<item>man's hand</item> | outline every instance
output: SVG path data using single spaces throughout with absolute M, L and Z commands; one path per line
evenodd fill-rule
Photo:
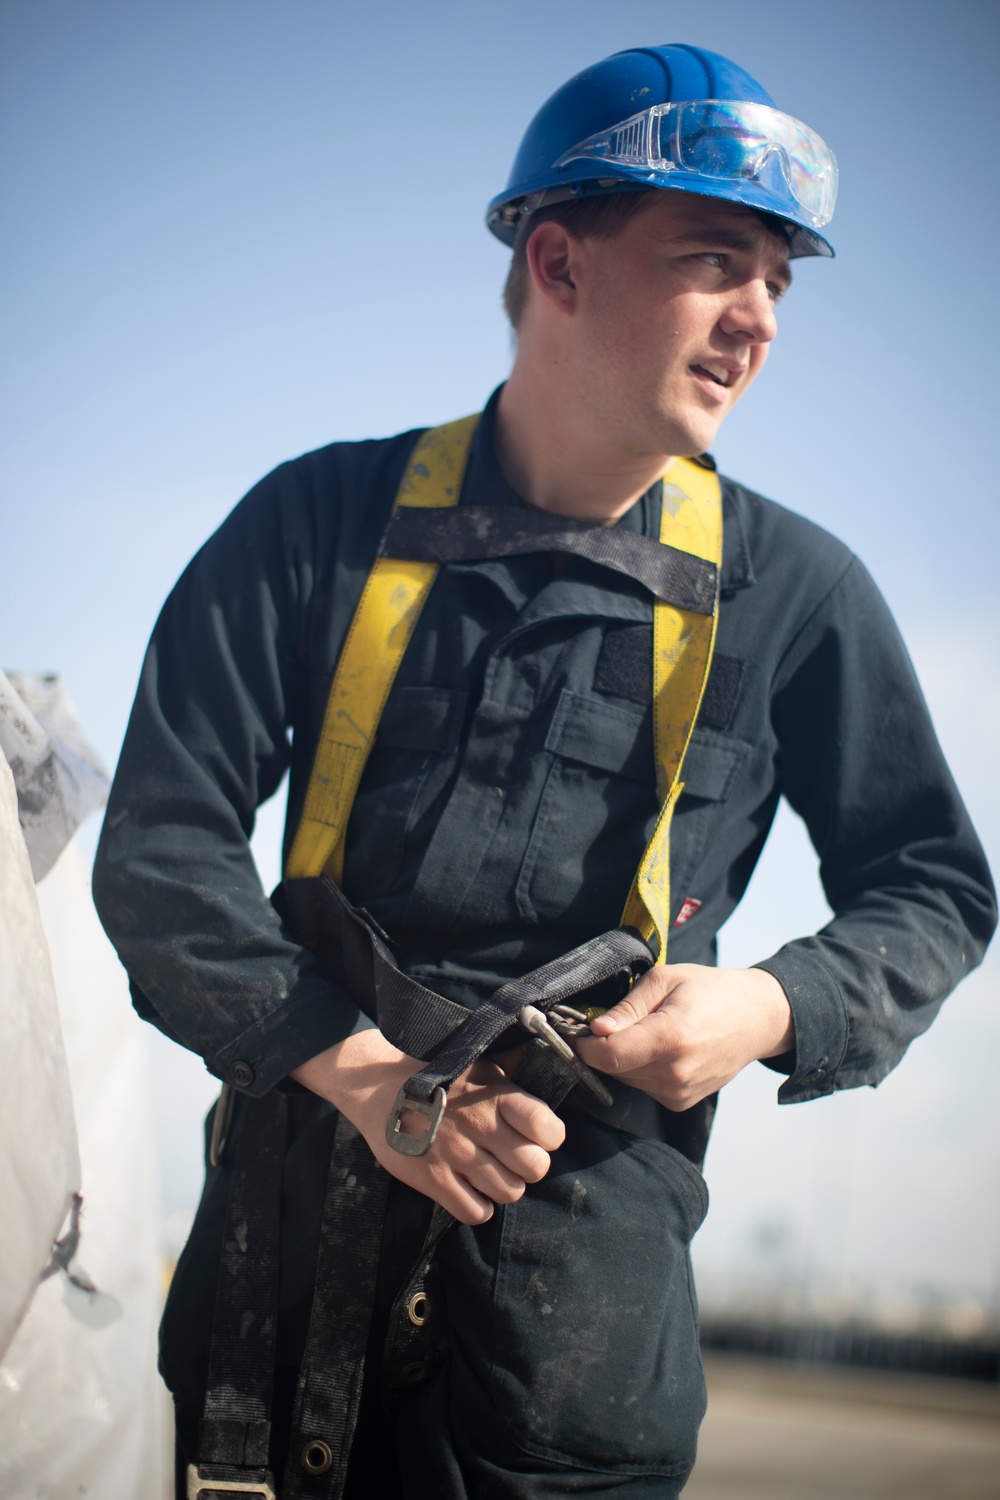
M 780 1055 L 794 1046 L 794 1027 L 787 998 L 779 982 L 764 970 L 722 970 L 699 965 L 679 964 L 652 968 L 640 979 L 626 998 L 591 1024 L 592 1035 L 577 1042 L 578 1054 L 586 1064 L 645 1092 L 672 1111 L 686 1110 L 725 1085 L 753 1060 Z
M 348 1038 L 295 1069 L 290 1076 L 333 1104 L 358 1128 L 378 1161 L 392 1175 L 434 1200 L 461 1222 L 474 1226 L 491 1218 L 495 1204 L 516 1202 L 529 1184 L 541 1180 L 549 1170 L 551 1153 L 563 1143 L 566 1127 L 543 1102 L 516 1086 L 493 1062 L 477 1063 L 452 1084 L 437 1137 L 427 1155 L 413 1158 L 396 1152 L 387 1142 L 384 1131 L 401 1085 L 423 1065 L 393 1046 L 375 1029 Z M 416 1123 L 414 1134 L 426 1123 L 420 1116 L 403 1116 L 404 1128 L 411 1117 Z

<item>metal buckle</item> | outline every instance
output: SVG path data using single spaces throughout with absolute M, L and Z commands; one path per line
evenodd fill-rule
M 579 1082 L 583 1084 L 603 1106 L 610 1107 L 614 1101 L 610 1092 L 592 1070 L 583 1063 L 566 1040 L 557 1032 L 543 1013 L 531 1004 L 524 1006 L 518 1016 L 519 1025 L 556 1053 L 571 1069 Z
M 190 1464 L 187 1469 L 187 1500 L 197 1500 L 200 1495 L 207 1492 L 214 1492 L 220 1495 L 258 1496 L 260 1500 L 278 1500 L 271 1474 L 267 1472 L 264 1481 L 254 1481 L 208 1479 L 201 1476 L 198 1465 Z
M 410 1156 L 421 1156 L 427 1153 L 433 1144 L 439 1128 L 447 1100 L 446 1090 L 441 1086 L 436 1086 L 431 1102 L 409 1096 L 404 1083 L 397 1096 L 386 1126 L 386 1141 L 394 1149 L 402 1154 Z M 429 1123 L 427 1130 L 419 1137 L 410 1136 L 402 1130 L 402 1116 L 408 1109 L 427 1116 Z

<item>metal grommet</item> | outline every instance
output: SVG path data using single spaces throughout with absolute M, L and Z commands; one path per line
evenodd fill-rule
M 404 1385 L 414 1385 L 425 1379 L 428 1373 L 428 1367 L 424 1362 L 418 1361 L 407 1364 L 400 1370 L 400 1379 Z
M 329 1445 L 324 1441 L 317 1439 L 311 1439 L 306 1442 L 301 1451 L 300 1458 L 301 1467 L 310 1475 L 320 1475 L 327 1472 L 333 1464 L 333 1454 Z
M 428 1322 L 431 1316 L 431 1302 L 423 1291 L 414 1294 L 410 1299 L 407 1306 L 407 1315 L 411 1323 L 417 1327 L 422 1327 Z

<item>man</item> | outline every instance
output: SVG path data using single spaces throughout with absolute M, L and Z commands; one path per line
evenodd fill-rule
M 513 372 L 476 424 L 321 450 L 282 467 L 251 492 L 186 571 L 155 630 L 109 809 L 94 890 L 143 1014 L 199 1053 L 240 1099 L 230 1125 L 217 1109 L 205 1193 L 164 1317 L 162 1366 L 175 1398 L 188 1493 L 322 1494 L 427 1496 L 678 1495 L 691 1468 L 704 1400 L 687 1248 L 708 1201 L 699 1171 L 717 1090 L 756 1058 L 785 1073 L 784 1103 L 882 1079 L 983 951 L 996 919 L 990 878 L 888 612 L 858 561 L 819 529 L 714 473 L 706 454 L 722 420 L 763 368 L 794 256 L 824 255 L 837 178 L 832 153 L 733 63 L 697 48 L 672 46 L 622 52 L 569 81 L 534 119 L 488 224 L 515 252 L 505 300 L 518 334 Z M 714 969 L 715 933 L 743 894 L 782 793 L 807 821 L 835 919 L 747 972 Z M 290 766 L 285 888 L 272 906 L 259 891 L 247 844 L 255 812 Z M 641 977 L 629 993 L 584 993 L 576 1022 L 552 998 L 584 987 L 612 950 Z M 554 1025 L 584 1063 L 553 1062 Z

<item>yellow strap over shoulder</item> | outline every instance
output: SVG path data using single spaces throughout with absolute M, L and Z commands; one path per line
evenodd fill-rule
M 346 826 L 388 695 L 438 570 L 438 564 L 377 558 L 369 576 L 336 668 L 301 819 L 287 865 L 286 875 L 294 878 L 326 874 L 341 882 Z M 658 963 L 665 962 L 670 909 L 669 834 L 673 810 L 682 787 L 681 768 L 702 699 L 714 645 L 717 610 L 710 616 L 698 615 L 656 600 L 654 607 L 654 738 L 660 814 L 629 894 L 622 920 L 658 942 Z M 674 459 L 664 481 L 660 541 L 720 565 L 722 549 L 721 491 L 715 473 L 692 461 Z M 445 507 L 457 504 L 478 415 L 427 431 L 417 443 L 396 499 L 397 506 Z
M 637 927 L 647 941 L 657 938 L 659 965 L 666 961 L 670 906 L 669 831 L 677 799 L 682 789 L 681 770 L 707 682 L 714 647 L 718 608 L 709 616 L 695 614 L 656 600 L 654 607 L 653 658 L 654 734 L 659 816 L 635 877 L 622 915 L 622 924 Z M 721 567 L 722 547 L 721 489 L 716 473 L 688 459 L 675 460 L 664 478 L 660 541 L 715 563 L 717 570 Z
M 367 581 L 337 665 L 306 796 L 303 813 L 289 857 L 286 874 L 294 878 L 326 873 L 339 883 L 342 877 L 345 830 L 388 695 L 438 570 L 438 564 L 377 558 Z M 479 414 L 427 431 L 416 444 L 397 496 L 396 505 L 419 507 L 456 506 Z

